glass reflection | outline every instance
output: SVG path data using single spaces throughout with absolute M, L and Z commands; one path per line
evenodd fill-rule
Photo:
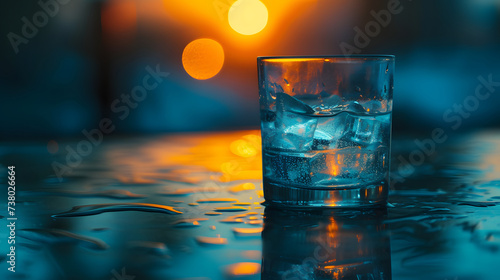
M 293 280 L 330 279 L 381 280 L 391 279 L 390 239 L 385 226 L 382 222 L 387 210 L 352 211 L 340 210 L 317 210 L 313 212 L 305 211 L 300 212 L 279 210 L 267 207 L 265 211 L 264 229 L 262 234 L 263 242 L 262 280 Z

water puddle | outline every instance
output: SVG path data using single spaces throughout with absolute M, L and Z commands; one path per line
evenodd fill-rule
M 69 217 L 86 216 L 95 215 L 107 212 L 132 211 L 153 212 L 157 213 L 170 214 L 181 214 L 183 213 L 169 206 L 161 205 L 157 204 L 137 203 L 115 203 L 113 204 L 97 204 L 77 206 L 74 207 L 69 211 L 53 215 L 51 216 L 55 218 L 60 217 Z

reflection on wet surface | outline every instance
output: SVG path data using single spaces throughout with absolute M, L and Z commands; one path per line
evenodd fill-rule
M 0 144 L 0 170 L 5 174 L 7 165 L 16 165 L 17 178 L 16 274 L 7 271 L 6 255 L 9 248 L 6 242 L 0 242 L 0 279 L 119 279 L 133 276 L 137 279 L 426 279 L 497 279 L 496 268 L 500 262 L 500 133 L 477 133 L 450 140 L 411 172 L 404 181 L 393 185 L 387 209 L 361 212 L 344 210 L 326 211 L 286 211 L 262 207 L 260 140 L 258 130 L 221 133 L 172 135 L 148 138 L 112 139 L 96 148 L 65 174 L 61 182 L 54 176 L 53 163 L 69 164 L 63 148 L 59 154 L 49 154 L 45 144 Z M 398 172 L 400 156 L 405 157 L 415 148 L 414 138 L 393 139 L 393 171 Z M 0 208 L 0 220 L 6 224 L 7 209 Z M 7 240 L 8 232 L 2 229 L 0 239 Z M 76 143 L 59 143 L 61 147 L 68 145 L 75 147 Z
M 294 212 L 268 208 L 265 213 L 265 220 L 262 238 L 263 242 L 262 279 L 391 279 L 390 238 L 382 219 L 387 215 L 384 210 L 362 212 L 345 210 L 341 211 L 322 211 Z

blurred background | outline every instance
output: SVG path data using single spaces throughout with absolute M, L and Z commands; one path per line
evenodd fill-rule
M 0 31 L 3 36 L 0 46 L 0 140 L 41 139 L 54 143 L 68 137 L 82 138 L 82 130 L 98 129 L 101 118 L 110 118 L 116 129 L 113 134 L 145 134 L 186 131 L 207 131 L 258 128 L 259 120 L 256 57 L 264 55 L 329 55 L 351 53 L 396 55 L 394 106 L 394 134 L 407 131 L 425 133 L 437 127 L 454 132 L 500 125 L 499 110 L 500 72 L 500 0 L 429 1 L 293 0 L 288 1 L 268 0 L 101 0 L 1 1 Z M 484 101 L 474 97 L 478 86 L 489 80 L 494 82 L 481 87 L 482 96 L 489 95 Z

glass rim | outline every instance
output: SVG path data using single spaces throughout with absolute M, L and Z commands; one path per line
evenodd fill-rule
M 356 55 L 348 55 L 350 56 L 342 55 L 310 55 L 304 56 L 300 55 L 280 56 L 258 56 L 257 59 L 260 62 L 296 62 L 314 60 L 321 60 L 332 59 L 336 61 L 348 61 L 352 62 L 357 61 L 391 61 L 395 60 L 395 55 L 379 54 L 358 54 Z

